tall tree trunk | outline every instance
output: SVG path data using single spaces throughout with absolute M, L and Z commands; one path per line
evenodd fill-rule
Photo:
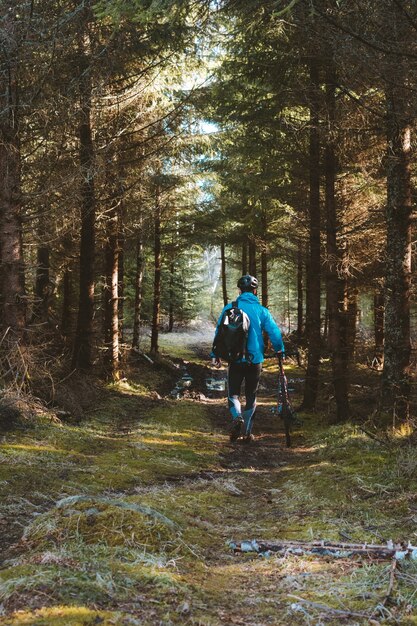
M 374 294 L 374 330 L 375 352 L 376 355 L 382 355 L 383 351 L 384 341 L 384 310 L 385 306 L 384 295 L 383 291 L 381 289 L 377 289 Z
M 133 332 L 132 347 L 138 349 L 140 341 L 140 333 L 141 311 L 143 291 L 144 261 L 145 263 L 144 255 L 143 234 L 142 225 L 140 225 L 140 229 L 137 236 L 136 247 L 136 263 L 135 286 L 135 296 L 134 315 Z
M 17 72 L 15 51 L 8 49 L 5 54 L 4 49 L 0 54 L 1 66 L 0 73 L 0 233 L 1 268 L 0 281 L 1 305 L 1 321 L 3 330 L 9 329 L 13 333 L 7 337 L 13 341 L 22 339 L 26 323 L 26 307 L 24 265 L 22 240 L 20 148 L 18 123 L 19 115 Z M 5 42 L 12 41 L 15 33 L 14 17 L 10 14 L 2 28 L 7 35 Z
M 249 252 L 249 274 L 253 276 L 257 276 L 257 270 L 256 247 L 256 242 L 254 237 L 250 237 L 249 240 L 248 246 Z
M 123 160 L 123 151 L 126 147 L 126 138 L 122 135 L 120 144 L 118 148 L 118 159 L 117 163 L 118 173 L 118 179 L 117 188 L 119 199 L 118 222 L 118 309 L 119 331 L 119 338 L 120 342 L 124 343 L 124 315 L 125 293 L 125 246 L 126 242 L 125 225 L 125 205 L 126 183 L 126 175 L 125 166 Z
M 291 334 L 292 330 L 291 329 L 291 286 L 290 276 L 288 274 L 287 279 L 287 285 L 286 311 L 288 323 L 287 326 L 288 330 L 288 334 Z
M 267 229 L 268 231 L 267 211 L 264 209 L 262 213 L 262 228 L 263 240 L 261 250 L 261 288 L 262 286 L 261 299 L 262 305 L 266 307 L 268 306 L 269 297 L 268 282 L 268 247 L 267 243 L 268 235 Z
M 325 152 L 325 191 L 326 225 L 327 273 L 326 279 L 328 318 L 328 343 L 332 360 L 332 374 L 336 403 L 337 421 L 346 421 L 349 416 L 348 379 L 345 338 L 343 319 L 343 308 L 344 280 L 340 277 L 341 251 L 338 245 L 337 238 L 339 227 L 338 223 L 335 191 L 336 185 L 335 122 L 335 101 L 336 77 L 333 63 L 329 60 L 326 69 L 326 104 L 328 125 Z
M 37 256 L 36 271 L 34 297 L 35 295 L 32 316 L 32 322 L 45 322 L 48 318 L 50 289 L 50 274 L 49 247 L 41 244 L 37 249 Z
M 266 251 L 262 248 L 261 257 L 261 275 L 262 283 L 261 302 L 263 306 L 267 307 L 269 298 L 268 289 L 267 259 L 267 255 Z M 265 330 L 263 333 L 264 350 L 264 354 L 269 354 L 272 349 L 272 345 L 268 334 Z
M 175 265 L 173 260 L 171 260 L 170 265 L 170 273 L 169 296 L 169 312 L 168 331 L 172 333 L 174 326 L 174 277 Z
M 119 330 L 118 307 L 118 266 L 119 254 L 118 243 L 119 239 L 118 232 L 118 209 L 116 204 L 116 200 L 113 196 L 110 201 L 114 204 L 107 213 L 106 224 L 105 263 L 104 309 L 105 317 L 105 338 L 106 352 L 105 356 L 106 368 L 109 376 L 116 381 L 119 377 Z
M 301 240 L 298 241 L 297 262 L 297 331 L 297 335 L 299 341 L 303 334 L 304 329 L 303 324 L 303 253 L 302 244 Z
M 122 343 L 124 340 L 124 296 L 125 274 L 125 238 L 123 218 L 123 212 L 119 210 L 118 257 L 118 310 L 119 332 L 119 338 Z
M 319 126 L 319 107 L 320 89 L 318 60 L 313 56 L 310 61 L 310 100 L 309 104 L 310 110 L 310 136 L 309 157 L 310 179 L 309 206 L 309 258 L 307 272 L 308 322 L 307 326 L 308 334 L 308 361 L 302 406 L 303 410 L 314 410 L 317 398 L 320 356 L 321 350 L 321 333 L 320 288 L 321 284 L 320 225 L 320 149 Z
M 245 235 L 242 245 L 242 256 L 241 267 L 242 275 L 246 275 L 248 272 L 248 248 L 246 236 Z
M 327 288 L 326 291 L 326 298 L 324 316 L 323 323 L 322 342 L 324 345 L 328 345 L 329 339 L 329 304 L 327 294 Z
M 353 278 L 346 281 L 345 292 L 345 305 L 346 327 L 346 344 L 345 357 L 347 361 L 351 361 L 354 356 L 356 348 L 357 322 L 358 320 L 358 289 Z
M 64 338 L 67 339 L 71 335 L 73 322 L 72 315 L 73 290 L 72 287 L 72 272 L 69 264 L 65 267 L 62 282 L 62 303 L 61 326 L 61 331 Z
M 226 265 L 225 244 L 223 240 L 221 243 L 221 275 L 222 293 L 224 306 L 228 303 L 227 289 L 226 270 Z
M 411 230 L 412 196 L 410 173 L 411 147 L 411 126 L 406 111 L 406 97 L 404 83 L 404 78 L 400 68 L 395 74 L 396 86 L 388 86 L 386 93 L 387 121 L 387 205 L 386 209 L 387 235 L 385 282 L 385 332 L 384 363 L 382 381 L 382 401 L 385 408 L 393 412 L 401 419 L 408 418 L 410 386 L 408 369 L 410 362 L 411 345 L 410 340 L 410 299 L 411 277 Z
M 80 83 L 79 142 L 80 169 L 82 178 L 81 189 L 81 223 L 79 304 L 76 334 L 74 343 L 73 366 L 82 369 L 90 369 L 93 364 L 94 306 L 95 217 L 94 162 L 94 149 L 92 135 L 91 113 L 92 109 L 92 94 L 90 57 L 84 49 L 85 43 L 83 40 L 80 56 L 79 77 Z
M 161 290 L 161 211 L 159 201 L 159 193 L 157 193 L 154 221 L 154 281 L 153 304 L 153 313 L 151 335 L 151 353 L 156 354 L 159 350 L 158 342 L 159 336 L 160 310 Z
M 261 296 L 261 302 L 263 306 L 268 307 L 269 298 L 268 281 L 268 255 L 265 247 L 263 246 L 261 253 L 261 285 L 262 289 Z

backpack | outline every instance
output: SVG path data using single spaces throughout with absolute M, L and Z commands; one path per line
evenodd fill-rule
M 212 352 L 216 357 L 224 359 L 230 362 L 241 359 L 246 356 L 246 345 L 250 322 L 248 315 L 237 306 L 237 302 L 232 302 L 232 307 L 224 312 L 214 339 Z

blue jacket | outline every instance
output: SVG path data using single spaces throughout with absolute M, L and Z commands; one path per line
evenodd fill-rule
M 280 351 L 284 351 L 284 346 L 281 332 L 268 309 L 262 306 L 259 302 L 258 298 L 251 292 L 243 292 L 237 299 L 237 306 L 247 314 L 250 320 L 250 324 L 247 343 L 247 351 L 251 362 L 255 364 L 264 362 L 264 344 L 262 332 L 266 331 L 276 352 Z M 233 307 L 231 302 L 224 307 L 217 323 L 216 334 L 224 312 Z

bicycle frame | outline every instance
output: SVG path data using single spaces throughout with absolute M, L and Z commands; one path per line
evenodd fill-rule
M 284 371 L 282 354 L 278 354 L 279 373 L 278 378 L 278 413 L 282 416 L 284 424 L 286 444 L 287 447 L 291 447 L 291 426 L 294 419 L 294 412 L 289 399 L 287 379 Z

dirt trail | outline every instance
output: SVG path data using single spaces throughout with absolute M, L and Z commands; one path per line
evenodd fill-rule
M 221 452 L 217 476 L 227 477 L 237 489 L 236 496 L 239 503 L 224 512 L 226 531 L 223 539 L 244 540 L 274 536 L 278 538 L 283 529 L 280 520 L 282 513 L 277 495 L 281 490 L 288 469 L 291 475 L 296 467 L 307 468 L 314 461 L 314 452 L 303 444 L 301 433 L 294 434 L 291 449 L 286 448 L 282 420 L 271 411 L 276 402 L 277 372 L 264 371 L 260 392 L 258 396 L 256 419 L 254 425 L 255 441 L 249 444 L 242 441 L 231 443 L 227 441 L 229 417 L 225 399 L 219 400 L 217 404 L 209 406 L 209 414 L 214 428 L 226 433 Z M 214 624 L 244 624 L 250 626 L 282 625 L 299 623 L 297 616 L 290 616 L 286 609 L 288 602 L 284 602 L 279 588 L 283 575 L 280 567 L 276 568 L 254 556 L 233 555 L 225 544 L 207 551 L 205 557 L 206 571 L 201 581 L 202 588 L 212 599 L 212 604 L 207 609 Z M 191 364 L 188 368 L 194 377 L 197 388 L 202 386 L 203 377 L 197 366 Z M 196 348 L 197 354 L 202 354 L 201 348 Z M 233 537 L 227 534 L 233 529 Z

